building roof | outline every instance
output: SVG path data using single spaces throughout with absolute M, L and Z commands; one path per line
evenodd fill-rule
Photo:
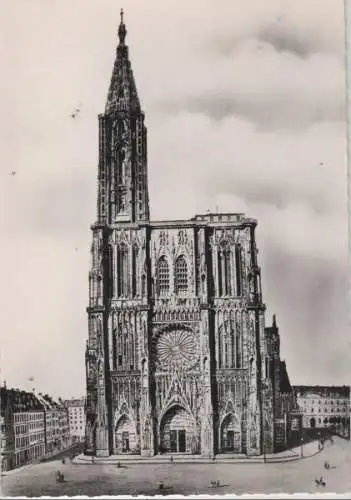
M 13 412 L 22 412 L 39 411 L 59 409 L 65 409 L 62 401 L 56 402 L 47 394 L 44 395 L 17 389 L 10 389 L 6 387 L 0 387 L 0 408 L 1 416 L 5 415 L 6 410 Z
M 0 387 L 1 398 L 0 405 L 1 413 L 3 416 L 7 408 L 14 412 L 39 411 L 43 411 L 43 406 L 41 402 L 34 393 L 21 390 L 17 389 L 9 389 L 5 387 Z
M 48 394 L 42 395 L 44 394 L 39 393 L 38 398 L 45 407 L 46 410 L 56 410 L 65 409 L 64 403 L 61 399 L 60 397 L 58 401 L 53 400 Z
M 314 385 L 310 386 L 304 385 L 300 385 L 298 386 L 293 386 L 293 390 L 301 396 L 312 394 L 316 394 L 327 397 L 331 397 L 331 395 L 337 395 L 335 396 L 350 398 L 350 386 L 342 385 L 344 386 L 324 386 Z
M 85 399 L 83 398 L 73 398 L 69 400 L 65 400 L 64 403 L 65 407 L 84 407 L 85 405 Z
M 221 227 L 226 226 L 238 228 L 241 228 L 249 226 L 254 227 L 257 225 L 257 220 L 253 218 L 245 216 L 242 214 L 224 214 L 210 213 L 203 215 L 196 215 L 195 217 L 188 219 L 145 221 L 131 222 L 125 222 L 123 226 L 128 227 L 136 228 L 145 227 L 149 227 L 153 229 L 167 229 L 183 227 L 191 228 L 200 227 Z M 105 224 L 94 223 L 91 227 L 93 229 L 100 227 L 106 227 Z

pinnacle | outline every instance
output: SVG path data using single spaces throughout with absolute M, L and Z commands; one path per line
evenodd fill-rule
M 121 19 L 118 31 L 119 43 L 117 49 L 116 57 L 115 61 L 105 109 L 105 113 L 111 113 L 119 111 L 140 111 L 140 104 L 133 74 L 130 63 L 127 44 L 125 46 L 125 40 L 127 32 L 124 22 L 124 12 L 122 8 L 120 15 Z

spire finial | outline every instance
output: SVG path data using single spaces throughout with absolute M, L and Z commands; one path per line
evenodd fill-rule
M 125 38 L 127 33 L 126 28 L 124 22 L 124 12 L 123 7 L 120 12 L 120 17 L 121 19 L 118 31 L 118 34 L 121 46 L 122 45 L 124 45 Z

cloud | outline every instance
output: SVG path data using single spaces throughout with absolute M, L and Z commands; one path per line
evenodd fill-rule
M 258 39 L 273 46 L 278 53 L 285 52 L 289 52 L 299 57 L 304 58 L 320 52 L 323 48 L 316 39 L 311 36 L 305 38 L 300 34 L 286 28 L 282 26 L 281 22 L 275 22 L 277 23 L 272 23 L 267 26 L 263 27 L 258 35 Z
M 345 124 L 320 124 L 298 133 L 279 135 L 273 132 L 260 133 L 250 123 L 234 118 L 229 118 L 219 123 L 213 122 L 207 117 L 200 115 L 193 115 L 189 113 L 182 113 L 163 121 L 157 136 L 152 132 L 150 139 L 154 147 L 150 149 L 150 164 L 152 199 L 158 202 L 161 185 L 165 193 L 166 179 L 171 179 L 172 192 L 164 195 L 175 199 L 178 193 L 172 188 L 182 182 L 187 192 L 191 190 L 193 194 L 181 206 L 175 202 L 170 205 L 173 212 L 195 209 L 193 201 L 203 199 L 203 203 L 210 203 L 214 206 L 213 198 L 220 194 L 231 195 L 245 199 L 252 206 L 258 202 L 276 206 L 282 209 L 295 202 L 305 203 L 307 209 L 322 214 L 329 213 L 345 215 L 346 191 L 345 179 L 346 173 L 345 153 L 346 135 Z M 161 215 L 166 206 L 160 203 L 153 207 Z M 153 167 L 158 170 L 158 175 L 152 176 Z M 169 151 L 172 151 L 172 161 L 169 160 Z M 203 146 L 210 143 L 209 148 Z M 235 212 L 235 203 L 232 208 Z
M 337 384 L 345 384 L 351 350 L 347 328 L 340 329 L 339 317 L 347 318 L 348 306 L 347 292 L 348 288 L 348 270 L 345 262 L 335 261 L 332 253 L 324 258 L 285 252 L 266 244 L 264 248 L 263 282 L 265 290 L 271 299 L 268 309 L 272 313 L 278 311 L 278 326 L 280 327 L 282 356 L 288 359 L 289 375 L 293 384 L 329 384 L 331 379 Z M 287 294 L 280 289 L 280 283 L 283 283 Z
M 290 54 L 280 54 L 271 45 L 259 43 L 254 39 L 247 39 L 241 42 L 229 58 L 219 59 L 209 65 L 201 59 L 197 60 L 187 89 L 183 88 L 182 82 L 178 81 L 167 95 L 160 99 L 160 103 L 169 115 L 185 110 L 198 114 L 204 114 L 215 120 L 221 120 L 232 115 L 252 122 L 260 128 L 277 131 L 304 128 L 320 121 L 345 121 L 344 74 L 342 63 L 335 56 L 316 54 L 306 60 L 302 60 Z M 326 80 L 323 76 L 326 72 L 330 75 Z

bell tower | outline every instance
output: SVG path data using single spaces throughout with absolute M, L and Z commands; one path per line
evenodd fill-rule
M 114 445 L 113 427 L 112 387 L 111 372 L 118 369 L 137 372 L 136 354 L 130 350 L 124 357 L 120 349 L 118 333 L 128 333 L 128 346 L 137 343 L 136 327 L 119 318 L 119 309 L 127 297 L 136 301 L 146 300 L 146 286 L 142 287 L 141 282 L 145 284 L 146 276 L 141 273 L 140 285 L 137 281 L 138 256 L 143 256 L 145 252 L 139 239 L 135 236 L 132 247 L 116 243 L 122 233 L 144 235 L 145 229 L 134 228 L 140 223 L 148 224 L 149 220 L 149 203 L 147 169 L 147 133 L 130 62 L 128 48 L 125 42 L 127 33 L 122 9 L 118 35 L 119 40 L 104 113 L 99 116 L 99 149 L 97 211 L 97 221 L 92 226 L 93 240 L 91 250 L 91 267 L 89 275 L 89 305 L 87 309 L 89 334 L 86 350 L 86 378 L 87 382 L 86 425 L 86 442 L 85 453 L 100 456 L 107 456 L 113 451 Z M 118 364 L 121 356 L 123 360 L 123 367 Z M 115 302 L 113 312 L 111 302 Z M 138 268 L 145 268 L 141 264 Z
M 147 172 L 147 132 L 144 123 L 144 113 L 142 112 L 129 57 L 128 47 L 125 42 L 127 32 L 124 20 L 124 13 L 121 9 L 121 19 L 118 31 L 119 38 L 111 81 L 108 92 L 104 114 L 99 115 L 99 158 L 98 181 L 98 223 L 111 225 L 121 222 L 133 223 L 134 222 L 149 221 L 149 202 Z

